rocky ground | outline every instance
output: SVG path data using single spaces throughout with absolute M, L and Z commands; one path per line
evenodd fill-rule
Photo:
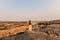
M 1 40 L 60 40 L 60 24 L 55 24 L 57 23 L 53 24 L 55 23 L 51 24 L 47 24 L 49 25 L 43 24 L 38 24 L 33 26 L 33 30 L 31 31 L 26 31 L 23 33 L 18 33 L 17 35 L 6 37 L 0 39 Z
M 25 33 L 20 33 L 16 35 L 7 37 L 2 38 L 1 40 L 60 40 L 60 26 L 59 28 L 60 24 L 53 24 L 51 25 L 38 25 L 40 26 L 37 25 L 33 27 L 33 31 L 32 32 L 28 31 L 24 32 Z M 58 27 L 58 25 L 59 25 L 59 26 Z

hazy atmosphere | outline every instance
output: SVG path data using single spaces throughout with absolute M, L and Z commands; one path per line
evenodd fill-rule
M 60 19 L 60 0 L 0 0 L 0 20 L 12 21 L 10 20 L 15 21 L 27 20 L 31 19 L 32 20 L 39 20 L 37 21 L 44 20 L 49 20 Z

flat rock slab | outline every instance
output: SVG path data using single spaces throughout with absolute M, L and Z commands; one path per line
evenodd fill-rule
M 26 32 L 25 33 L 19 34 L 15 36 L 6 37 L 1 39 L 2 40 L 59 40 L 59 39 L 51 37 L 48 35 L 46 35 L 38 33 Z

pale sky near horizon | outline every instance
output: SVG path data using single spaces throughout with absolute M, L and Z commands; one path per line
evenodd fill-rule
M 51 20 L 60 19 L 60 0 L 0 0 L 0 20 L 7 21 L 16 21 L 27 20 L 31 19 L 32 20 L 39 20 L 37 21 L 44 20 Z

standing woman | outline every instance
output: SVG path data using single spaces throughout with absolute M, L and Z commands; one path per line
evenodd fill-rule
M 30 19 L 29 22 L 29 31 L 32 31 L 32 24 Z

